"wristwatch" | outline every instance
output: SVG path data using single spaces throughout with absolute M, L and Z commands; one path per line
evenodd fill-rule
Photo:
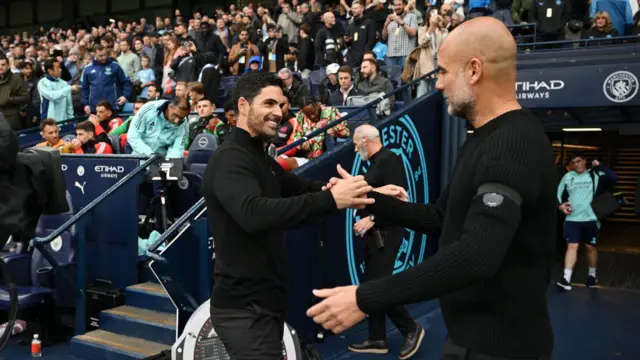
M 374 216 L 373 214 L 369 216 L 369 218 L 371 221 L 375 221 L 375 214 Z

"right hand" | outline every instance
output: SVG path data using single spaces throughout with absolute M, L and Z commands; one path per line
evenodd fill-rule
M 365 195 L 374 189 L 365 181 L 363 176 L 359 175 L 354 177 L 347 172 L 338 164 L 337 169 L 339 174 L 342 178 L 335 183 L 331 188 L 330 191 L 336 203 L 338 209 L 352 208 L 361 209 L 366 206 L 374 203 L 374 199 L 365 197 L 367 196 Z
M 72 145 L 74 149 L 77 149 L 81 147 L 82 145 L 81 141 L 79 139 L 75 138 L 71 141 L 71 145 Z
M 567 201 L 559 206 L 559 209 L 566 215 L 570 215 L 572 211 L 570 204 Z
M 86 105 L 84 108 L 85 115 L 86 113 L 87 115 L 91 113 L 91 110 L 89 105 Z
M 95 125 L 99 124 L 99 119 L 96 114 L 91 114 L 87 119 Z

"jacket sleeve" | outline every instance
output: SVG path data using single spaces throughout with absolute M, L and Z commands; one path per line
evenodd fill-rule
M 562 178 L 558 186 L 557 191 L 557 200 L 559 205 L 563 204 L 564 194 L 566 190 L 566 184 L 565 179 L 569 176 L 569 172 L 562 177 Z
M 123 96 L 128 99 L 130 98 L 132 91 L 132 85 L 131 81 L 119 65 L 117 65 L 117 72 L 116 70 L 117 78 L 118 83 L 119 81 L 120 87 L 120 92 L 119 96 Z
M 128 131 L 127 136 L 128 141 L 132 148 L 135 153 L 144 156 L 150 156 L 155 151 L 142 140 L 142 136 L 144 136 L 146 131 L 148 118 L 154 116 L 152 108 L 147 112 L 143 112 L 142 109 L 134 116 Z
M 169 149 L 167 153 L 167 158 L 171 159 L 172 158 L 183 158 L 184 154 L 185 145 L 187 140 L 187 133 L 188 121 L 185 120 L 180 126 L 173 144 Z
M 83 70 L 81 77 L 81 87 L 82 104 L 85 105 L 89 105 L 89 100 L 90 86 L 89 82 L 87 69 L 91 68 L 90 67 L 90 65 Z
M 11 94 L 8 99 L 8 103 L 11 104 L 19 105 L 28 103 L 29 99 L 29 94 L 24 82 L 21 77 L 16 75 L 17 81 L 13 84 L 13 88 Z
M 49 83 L 45 79 L 41 79 L 38 83 L 37 87 L 40 94 L 44 98 L 51 101 L 55 101 L 61 99 L 65 97 L 71 93 L 71 87 L 67 86 L 63 88 L 54 90 L 49 88 Z
M 247 158 L 247 154 L 242 149 L 229 148 L 217 153 L 207 167 L 206 181 L 211 181 L 211 189 L 205 181 L 205 198 L 215 196 L 235 221 L 246 233 L 255 233 L 280 229 L 293 228 L 307 221 L 318 218 L 318 216 L 336 209 L 336 204 L 330 192 L 323 191 L 285 198 L 263 196 L 260 185 L 261 180 L 257 178 L 254 164 Z

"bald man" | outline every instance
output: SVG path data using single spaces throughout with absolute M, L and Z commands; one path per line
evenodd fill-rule
M 377 217 L 365 210 L 357 210 L 359 219 L 354 226 L 354 232 L 363 239 L 365 270 L 365 280 L 370 281 L 392 275 L 396 256 L 402 244 L 403 238 L 405 232 L 404 228 L 386 220 L 383 216 Z M 412 319 L 404 306 L 398 305 L 370 313 L 368 325 L 369 335 L 365 341 L 348 346 L 350 351 L 361 353 L 387 354 L 389 349 L 386 334 L 386 316 L 388 316 L 405 339 L 399 354 L 399 359 L 408 359 L 416 353 L 425 335 L 425 330 Z M 353 138 L 355 151 L 364 162 L 369 161 L 371 165 L 365 175 L 365 179 L 368 184 L 375 187 L 380 187 L 391 185 L 407 188 L 404 165 L 402 159 L 391 151 L 383 147 L 378 129 L 373 126 L 366 124 L 356 128 Z
M 442 358 L 450 360 L 499 359 L 550 359 L 553 346 L 553 335 L 548 312 L 546 294 L 553 257 L 556 201 L 554 197 L 556 178 L 551 145 L 540 122 L 518 104 L 515 91 L 516 69 L 516 44 L 504 24 L 490 17 L 480 17 L 462 24 L 447 37 L 439 52 L 439 73 L 436 88 L 445 94 L 449 114 L 466 118 L 475 129 L 460 151 L 453 178 L 435 204 L 414 204 L 371 193 L 376 202 L 366 210 L 396 224 L 430 235 L 439 235 L 439 251 L 419 265 L 396 275 L 354 286 L 314 291 L 323 301 L 308 310 L 308 315 L 326 328 L 339 333 L 359 322 L 368 314 L 393 306 L 438 298 L 449 334 L 442 350 Z M 351 176 L 342 171 L 341 177 Z

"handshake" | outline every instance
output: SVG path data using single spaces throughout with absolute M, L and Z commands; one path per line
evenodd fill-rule
M 373 191 L 396 198 L 403 201 L 408 201 L 408 194 L 402 187 L 394 185 L 386 185 L 378 188 L 374 188 L 367 183 L 362 175 L 353 176 L 346 171 L 338 164 L 337 171 L 340 177 L 332 177 L 326 185 L 322 187 L 322 191 L 330 191 L 336 203 L 338 209 L 344 209 L 348 208 L 361 209 L 368 205 L 374 204 L 375 200 L 366 196 L 369 192 Z

